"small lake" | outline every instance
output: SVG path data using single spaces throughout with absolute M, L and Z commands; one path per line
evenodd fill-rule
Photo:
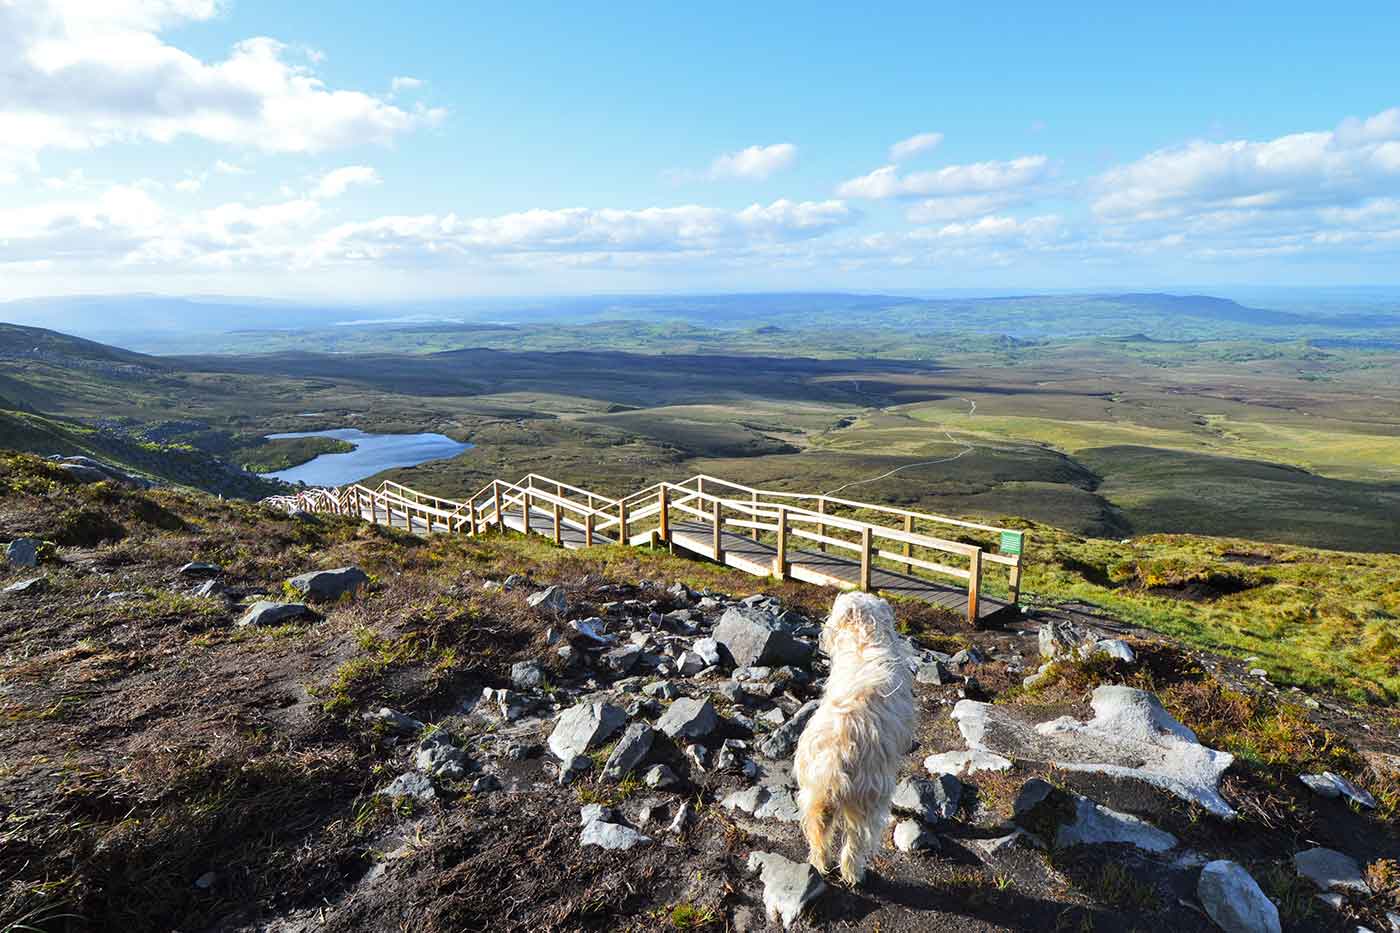
M 453 457 L 475 446 L 435 433 L 408 434 L 370 434 L 357 429 L 347 428 L 321 431 L 284 433 L 267 435 L 268 440 L 314 437 L 336 438 L 353 444 L 357 447 L 353 452 L 321 454 L 309 462 L 284 470 L 262 475 L 288 482 L 303 482 L 311 486 L 339 486 L 355 482 L 391 468 L 414 466 L 427 461 Z

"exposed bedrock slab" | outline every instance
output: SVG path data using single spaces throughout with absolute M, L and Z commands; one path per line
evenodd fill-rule
M 1219 779 L 1233 762 L 1233 755 L 1200 745 L 1192 731 L 1173 718 L 1149 692 L 1109 684 L 1095 689 L 1091 703 L 1095 718 L 1083 723 L 1068 716 L 1035 724 L 1015 709 L 967 700 L 960 701 L 951 713 L 971 750 L 990 753 L 1017 760 L 1053 765 L 1066 771 L 1095 773 L 1141 782 L 1197 804 L 1222 818 L 1231 819 L 1237 814 L 1218 791 Z

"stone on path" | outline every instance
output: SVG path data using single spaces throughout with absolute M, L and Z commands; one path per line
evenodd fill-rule
M 467 757 L 464 751 L 457 746 L 449 733 L 439 730 L 426 737 L 420 742 L 415 758 L 415 764 L 421 770 L 435 776 L 453 779 L 462 777 L 466 774 Z
M 1371 895 L 1371 889 L 1365 880 L 1361 866 L 1356 860 L 1341 852 L 1323 847 L 1316 847 L 1295 854 L 1293 861 L 1298 875 L 1309 880 L 1323 892 L 1335 890 L 1351 891 L 1364 895 Z
M 665 764 L 657 764 L 650 768 L 644 776 L 644 783 L 651 788 L 661 790 L 673 788 L 680 783 L 673 770 Z
M 901 781 L 896 788 L 891 803 L 895 811 L 915 816 L 930 824 L 935 824 L 941 820 L 952 819 L 958 811 L 961 801 L 962 783 L 951 774 L 939 774 L 931 780 L 920 778 L 911 778 Z
M 358 567 L 348 566 L 331 570 L 315 571 L 306 573 L 293 577 L 287 581 L 288 586 L 307 599 L 323 601 L 335 601 L 348 594 L 352 594 L 367 584 L 369 580 L 368 575 Z
M 820 704 L 816 699 L 803 704 L 788 720 L 768 734 L 759 745 L 759 751 L 768 758 L 778 760 L 792 756 L 803 731 Z
M 1198 897 L 1206 913 L 1217 926 L 1228 933 L 1282 933 L 1278 910 L 1247 871 L 1235 862 L 1227 860 L 1217 860 L 1207 864 L 1202 870 L 1197 889 Z
M 409 772 L 399 776 L 386 787 L 377 792 L 378 795 L 385 796 L 395 800 L 406 798 L 422 801 L 432 800 L 436 795 L 431 780 L 424 774 L 420 772 Z
M 424 723 L 410 716 L 393 710 L 387 707 L 381 707 L 376 712 L 363 714 L 366 720 L 383 724 L 386 731 L 400 735 L 411 735 L 420 732 L 424 729 Z
M 6 547 L 6 558 L 9 565 L 16 567 L 35 567 L 38 563 L 38 552 L 39 542 L 30 538 L 18 538 L 11 541 Z
M 812 651 L 811 647 L 780 628 L 774 618 L 764 611 L 735 605 L 726 611 L 713 632 L 713 640 L 727 651 L 736 667 L 797 665 L 804 666 L 809 662 Z
M 722 806 L 730 810 L 739 810 L 760 819 L 774 819 L 780 822 L 796 822 L 800 820 L 801 814 L 792 788 L 780 785 L 755 785 L 744 790 L 731 793 L 720 802 Z
M 781 920 L 785 928 L 790 926 L 808 905 L 825 891 L 826 885 L 812 866 L 792 861 L 777 853 L 751 852 L 747 862 L 747 869 L 750 874 L 758 873 L 764 886 L 763 900 L 766 913 L 770 921 Z
M 575 705 L 561 714 L 548 740 L 550 751 L 562 761 L 569 761 L 575 756 L 579 756 L 601 745 L 627 721 L 627 714 L 618 707 L 606 702 L 586 702 Z
M 599 819 L 587 823 L 583 828 L 580 838 L 580 846 L 594 845 L 609 850 L 629 850 L 640 844 L 651 843 L 651 838 L 628 826 Z
M 941 661 L 936 660 L 920 664 L 915 674 L 915 681 L 920 684 L 943 685 L 957 682 L 957 678 L 948 671 Z
M 567 610 L 567 600 L 563 589 L 557 585 L 551 585 L 545 589 L 530 595 L 527 599 L 527 603 L 530 607 L 537 608 L 562 616 Z
M 693 739 L 704 738 L 714 731 L 718 724 L 718 717 L 713 704 L 708 700 L 683 697 L 676 700 L 657 721 L 656 728 L 672 739 L 683 737 Z
M 239 627 L 251 625 L 264 626 L 276 625 L 308 617 L 314 615 L 306 604 L 299 603 L 284 603 L 264 600 L 256 602 L 236 622 Z
M 47 580 L 43 576 L 20 581 L 7 585 L 0 592 L 7 594 L 34 594 L 42 592 L 47 588 Z
M 896 826 L 893 833 L 893 840 L 896 848 L 903 852 L 928 851 L 936 851 L 939 847 L 937 839 L 923 824 L 916 820 L 906 819 L 899 822 Z
M 1368 792 L 1333 772 L 1328 771 L 1320 774 L 1308 774 L 1300 775 L 1300 780 L 1319 796 L 1332 799 L 1343 797 L 1366 809 L 1376 809 L 1376 799 Z
M 1217 783 L 1235 756 L 1200 745 L 1194 733 L 1167 713 L 1155 696 L 1145 691 L 1117 685 L 1098 686 L 1090 700 L 1095 717 L 1084 723 L 1067 716 L 1035 725 L 1015 709 L 962 699 L 951 712 L 971 750 L 991 752 L 1004 758 L 1054 765 L 1064 770 L 1100 774 L 1142 782 L 1198 804 L 1220 817 L 1232 819 L 1236 812 L 1220 794 Z M 953 763 L 941 758 L 936 764 L 952 773 L 960 773 L 947 765 Z
M 991 752 L 980 749 L 970 749 L 963 751 L 935 754 L 926 758 L 924 764 L 927 771 L 932 775 L 947 774 L 964 777 L 984 771 L 1000 772 L 1011 769 L 1012 763 L 1009 759 Z
M 611 753 L 602 771 L 602 776 L 605 780 L 616 781 L 620 780 L 642 763 L 651 750 L 655 734 L 654 730 L 646 723 L 632 723 L 626 729 Z

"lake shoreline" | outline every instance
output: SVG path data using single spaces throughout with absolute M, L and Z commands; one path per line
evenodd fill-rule
M 473 444 L 454 440 L 444 435 L 435 433 L 403 434 L 371 434 L 356 428 L 341 428 L 320 431 L 275 433 L 264 436 L 268 442 L 309 438 L 327 438 L 353 445 L 349 451 L 321 453 L 299 464 L 275 471 L 259 474 L 265 478 L 291 483 L 304 483 L 309 486 L 341 486 L 356 482 L 390 469 L 414 466 L 434 460 L 449 459 L 474 448 Z

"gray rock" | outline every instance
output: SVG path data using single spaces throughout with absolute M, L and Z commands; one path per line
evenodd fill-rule
M 367 584 L 369 580 L 368 575 L 358 567 L 348 566 L 331 570 L 315 571 L 295 576 L 287 581 L 288 586 L 307 599 L 317 601 L 334 601 L 356 592 Z
M 577 755 L 581 755 L 601 745 L 627 721 L 626 713 L 618 707 L 606 702 L 585 702 L 572 707 L 561 714 L 548 740 L 549 749 L 556 757 L 566 761 Z
M 0 592 L 13 595 L 34 594 L 40 593 L 47 589 L 47 580 L 43 577 L 37 577 L 15 582 L 4 587 Z
M 386 787 L 377 792 L 380 796 L 385 796 L 395 800 L 409 798 L 420 801 L 427 801 L 435 798 L 436 794 L 431 781 L 428 777 L 420 772 L 409 772 L 399 776 Z
M 644 776 L 644 783 L 650 788 L 664 790 L 678 786 L 680 782 L 673 770 L 664 764 L 657 764 L 650 768 Z
M 539 689 L 544 685 L 546 678 L 545 672 L 541 665 L 534 661 L 521 661 L 513 664 L 511 668 L 511 681 L 514 686 L 520 689 Z
M 1215 924 L 1227 933 L 1282 933 L 1278 910 L 1247 871 L 1235 862 L 1226 860 L 1216 860 L 1203 867 L 1197 888 L 1197 894 L 1206 913 Z
M 1157 853 L 1168 851 L 1178 845 L 1175 837 L 1134 816 L 1109 809 L 1085 797 L 1058 789 L 1043 779 L 1033 777 L 1023 785 L 1013 805 L 1013 821 L 1040 834 L 1052 848 L 1061 849 L 1082 845 L 1121 844 L 1134 846 L 1145 851 Z
M 676 660 L 676 669 L 683 676 L 693 676 L 706 669 L 707 665 L 700 655 L 692 651 L 683 651 Z
M 657 729 L 673 739 L 680 737 L 699 739 L 711 734 L 718 725 L 718 715 L 709 700 L 682 697 L 673 702 L 657 722 Z
M 695 640 L 690 650 L 702 659 L 706 666 L 717 666 L 721 664 L 722 657 L 718 641 L 713 636 Z
M 615 809 L 600 804 L 594 803 L 583 806 L 580 811 L 580 826 L 586 826 L 592 822 L 600 820 L 610 822 L 617 822 L 619 817 Z
M 667 831 L 673 834 L 679 834 L 683 833 L 692 815 L 692 806 L 689 800 L 682 802 Z
M 1055 619 L 1049 619 L 1041 624 L 1038 636 L 1040 655 L 1047 660 L 1074 654 L 1083 638 L 1077 628 L 1069 622 Z
M 989 657 L 975 645 L 957 652 L 950 658 L 949 663 L 955 670 L 961 671 L 965 668 L 980 665 L 988 662 Z
M 223 573 L 223 568 L 217 564 L 202 562 L 190 562 L 179 568 L 178 573 L 184 576 L 202 577 L 207 576 L 216 576 Z
M 1130 665 L 1135 664 L 1137 660 L 1135 652 L 1127 642 L 1120 639 L 1105 639 L 1097 642 L 1094 647 L 1096 651 L 1107 654 L 1111 657 Z
M 38 554 L 39 542 L 30 538 L 18 538 L 11 541 L 6 548 L 6 558 L 10 566 L 17 567 L 36 567 L 38 563 Z
M 723 614 L 713 633 L 714 642 L 723 647 L 736 667 L 791 664 L 804 666 L 809 663 L 812 651 L 810 646 L 782 630 L 769 613 L 746 607 L 732 607 Z
M 62 469 L 75 481 L 82 484 L 90 484 L 109 481 L 113 480 L 105 471 L 85 464 L 64 462 L 57 465 Z
M 796 822 L 800 820 L 800 812 L 792 789 L 785 786 L 774 786 L 757 785 L 729 794 L 721 802 L 721 806 L 730 810 L 738 810 L 760 819 L 773 819 L 782 822 Z
M 1139 781 L 1199 804 L 1222 818 L 1232 819 L 1236 812 L 1219 793 L 1218 782 L 1234 756 L 1199 744 L 1194 733 L 1167 713 L 1153 694 L 1123 686 L 1101 686 L 1093 692 L 1091 704 L 1096 717 L 1084 723 L 1067 716 L 1038 724 L 1027 721 L 1020 711 L 964 699 L 951 712 L 971 751 L 990 752 L 999 757 L 1051 764 L 1068 771 L 1103 774 L 1118 778 Z M 932 756 L 926 764 L 951 773 L 961 773 L 946 756 Z
M 659 681 L 645 685 L 641 690 L 646 696 L 666 700 L 672 700 L 681 695 L 680 692 L 674 685 L 667 681 Z
M 639 845 L 652 842 L 651 838 L 642 834 L 628 826 L 601 820 L 596 820 L 585 825 L 580 836 L 580 846 L 597 846 L 609 850 L 629 850 Z
M 223 592 L 223 587 L 218 580 L 209 579 L 203 582 L 192 592 L 194 596 L 200 598 L 212 598 L 219 595 Z
M 1377 804 L 1373 796 L 1346 779 L 1332 772 L 1328 771 L 1320 774 L 1308 775 L 1300 775 L 1300 780 L 1319 796 L 1332 799 L 1343 797 L 1366 809 L 1375 809 Z
M 285 603 L 270 601 L 257 601 L 235 623 L 240 627 L 249 625 L 270 626 L 314 616 L 309 607 L 301 603 Z
M 567 612 L 567 600 L 563 589 L 557 585 L 551 585 L 545 589 L 530 595 L 527 599 L 527 604 L 531 607 L 554 613 L 557 617 Z
M 962 783 L 951 774 L 940 774 L 933 779 L 911 778 L 900 782 L 895 791 L 891 803 L 895 811 L 915 816 L 930 824 L 935 824 L 941 820 L 952 819 L 957 813 L 960 805 L 962 790 Z
M 1005 854 L 1014 849 L 1044 849 L 1043 844 L 1036 837 L 1017 826 L 1011 833 L 1004 836 L 985 839 L 966 839 L 967 844 L 979 850 L 988 857 L 995 857 Z
M 619 674 L 628 674 L 636 667 L 643 653 L 642 648 L 631 644 L 602 653 L 601 660 L 608 668 Z
M 751 852 L 745 867 L 750 874 L 758 874 L 764 887 L 763 898 L 765 910 L 770 922 L 780 920 L 785 928 L 790 927 L 806 907 L 826 890 L 826 885 L 812 866 L 792 861 L 777 853 Z
M 965 751 L 934 754 L 925 759 L 925 768 L 932 775 L 947 773 L 959 776 L 967 776 L 984 771 L 996 772 L 1010 770 L 1013 764 L 1010 760 L 1000 755 L 980 749 L 970 749 Z
M 654 730 L 644 723 L 632 723 L 627 728 L 613 750 L 602 770 L 602 776 L 605 780 L 618 781 L 642 763 L 651 750 L 655 734 Z
M 746 695 L 743 689 L 739 684 L 732 681 L 726 681 L 716 686 L 714 690 L 715 695 L 732 704 L 738 704 L 744 702 Z
M 793 755 L 799 739 L 807 724 L 819 706 L 819 701 L 813 700 L 800 707 L 788 721 L 772 731 L 759 745 L 759 751 L 765 756 L 771 759 L 784 759 Z
M 476 779 L 472 785 L 472 792 L 477 794 L 493 792 L 501 789 L 502 786 L 500 781 L 495 775 L 487 774 Z
M 939 847 L 937 839 L 922 823 L 911 819 L 906 819 L 898 822 L 893 833 L 893 840 L 897 849 L 902 852 L 929 851 L 936 851 Z
M 1296 853 L 1293 860 L 1298 875 L 1312 881 L 1321 891 L 1342 890 L 1367 895 L 1372 893 L 1365 879 L 1360 865 L 1356 860 L 1338 851 L 1319 847 Z
M 382 724 L 385 730 L 391 733 L 401 735 L 412 735 L 422 731 L 425 726 L 422 722 L 414 718 L 386 707 L 381 707 L 377 712 L 364 714 L 364 719 Z
M 944 685 L 956 682 L 956 678 L 944 666 L 941 661 L 936 661 L 920 664 L 915 674 L 915 681 L 921 684 Z
M 579 777 L 591 770 L 594 764 L 591 758 L 585 755 L 579 754 L 562 759 L 559 771 L 558 782 L 561 786 L 570 784 Z
M 422 771 L 434 776 L 452 779 L 464 777 L 468 762 L 465 752 L 455 744 L 451 735 L 443 731 L 439 730 L 424 738 L 419 744 L 415 759 L 415 765 Z

